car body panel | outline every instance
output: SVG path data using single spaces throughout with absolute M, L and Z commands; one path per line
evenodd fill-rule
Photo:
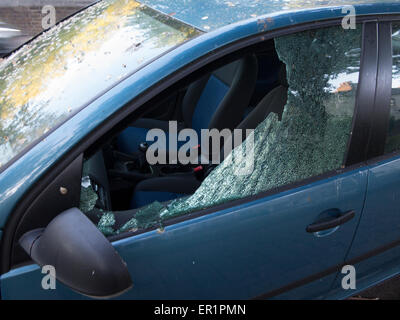
M 400 273 L 400 248 L 399 244 L 400 224 L 400 209 L 399 205 L 400 187 L 400 156 L 399 155 L 370 165 L 367 193 L 363 214 L 359 227 L 351 248 L 346 259 L 351 261 L 360 257 L 365 257 L 362 261 L 358 261 L 355 265 L 357 272 L 357 290 L 365 289 L 375 282 L 381 281 L 390 276 Z
M 375 0 L 336 0 L 332 1 L 326 0 L 299 0 L 295 1 L 279 0 L 270 1 L 248 0 L 234 0 L 230 1 L 222 0 L 201 1 L 195 0 L 179 0 L 175 1 L 163 0 L 142 0 L 141 2 L 153 8 L 205 31 L 213 30 L 232 23 L 265 15 L 269 15 L 269 20 L 265 21 L 269 28 L 274 25 L 273 16 L 277 13 L 287 12 L 293 16 L 292 24 L 296 23 L 295 11 L 300 9 L 312 12 L 317 10 L 321 10 L 329 13 L 330 9 L 323 8 L 348 5 L 371 4 L 379 3 Z M 382 6 L 393 1 L 384 0 L 379 2 Z M 357 14 L 361 14 L 357 11 L 362 7 L 356 7 Z
M 362 210 L 367 182 L 367 169 L 344 173 L 300 187 L 272 195 L 168 226 L 163 230 L 155 230 L 113 242 L 113 245 L 127 264 L 134 284 L 132 289 L 120 296 L 121 299 L 240 299 L 253 298 L 311 276 L 342 263 L 351 243 Z M 31 285 L 21 292 L 17 289 L 22 285 L 22 278 L 29 282 L 40 277 L 40 269 L 23 267 L 19 272 L 17 268 L 2 276 L 2 297 L 7 298 L 71 298 L 71 290 L 61 286 L 55 290 L 42 290 L 39 283 Z M 355 218 L 336 229 L 327 230 L 318 234 L 306 233 L 306 227 L 317 220 L 321 213 L 333 207 L 343 212 L 353 209 L 356 213 Z M 328 292 L 336 275 L 336 269 L 322 279 L 315 279 L 316 283 L 293 293 L 283 294 L 277 298 L 321 298 Z
M 356 237 L 349 255 L 349 259 L 351 259 L 395 242 L 399 239 L 398 233 L 400 226 L 400 208 L 398 205 L 398 200 L 400 196 L 400 157 L 396 156 L 388 160 L 378 162 L 371 165 L 368 180 L 368 185 L 367 196 L 365 206 L 365 213 L 361 222 L 360 227 L 361 232 Z

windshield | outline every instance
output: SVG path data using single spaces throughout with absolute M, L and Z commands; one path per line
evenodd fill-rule
M 34 141 L 40 138 L 104 90 L 114 85 L 142 65 L 171 48 L 199 34 L 197 30 L 132 0 L 104 0 L 88 8 L 45 32 L 5 60 L 0 63 L 0 169 Z

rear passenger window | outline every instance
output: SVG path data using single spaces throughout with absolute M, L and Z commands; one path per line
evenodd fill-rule
M 390 117 L 388 133 L 386 140 L 385 153 L 389 153 L 400 149 L 400 24 L 393 24 L 392 33 L 392 55 L 393 59 L 392 66 L 392 91 L 390 103 Z

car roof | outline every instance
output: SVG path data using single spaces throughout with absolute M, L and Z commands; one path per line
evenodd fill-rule
M 248 19 L 266 15 L 274 15 L 286 12 L 303 10 L 312 10 L 318 8 L 326 8 L 327 12 L 332 7 L 348 5 L 354 5 L 359 6 L 375 4 L 379 4 L 396 3 L 392 0 L 290 0 L 209 0 L 205 1 L 193 0 L 138 0 L 143 4 L 148 6 L 163 13 L 171 16 L 204 31 L 210 31 L 237 22 Z M 379 6 L 374 6 L 376 13 L 381 13 Z

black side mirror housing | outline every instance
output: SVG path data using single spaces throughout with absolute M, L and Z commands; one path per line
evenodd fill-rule
M 87 296 L 99 298 L 106 298 L 120 295 L 132 287 L 132 281 L 125 263 L 107 239 L 87 217 L 78 208 L 72 208 L 63 212 L 54 218 L 46 228 L 33 230 L 26 233 L 20 238 L 19 243 L 35 263 L 40 266 L 51 265 L 56 269 L 56 279 L 76 291 Z

